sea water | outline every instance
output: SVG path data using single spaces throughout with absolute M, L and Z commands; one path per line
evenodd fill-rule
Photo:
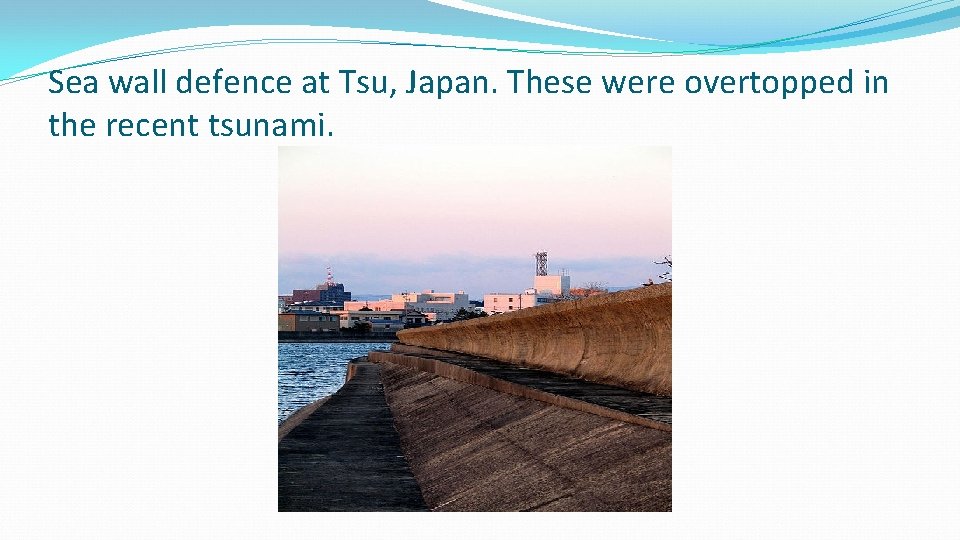
M 344 383 L 347 363 L 354 358 L 364 356 L 371 350 L 388 350 L 390 343 L 278 343 L 278 424 L 298 409 L 318 399 L 334 394 Z

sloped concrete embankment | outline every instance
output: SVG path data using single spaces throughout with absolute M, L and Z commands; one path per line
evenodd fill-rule
M 520 384 L 478 372 L 473 370 L 435 359 L 417 355 L 418 349 L 411 346 L 406 346 L 411 354 L 403 354 L 395 352 L 371 351 L 368 356 L 370 361 L 378 364 L 389 363 L 411 368 L 457 381 L 490 389 L 502 393 L 538 401 L 559 407 L 588 413 L 627 423 L 664 431 L 671 432 L 671 425 L 626 412 L 586 401 L 582 395 L 577 399 L 569 397 L 553 392 L 540 390 L 527 384 Z
M 583 411 L 558 406 L 423 371 L 416 367 L 396 364 L 383 357 L 380 374 L 402 446 L 427 506 L 434 511 L 668 511 L 672 508 L 671 473 L 671 435 L 668 430 L 654 429 Z
M 672 285 L 668 283 L 605 295 L 439 326 L 401 331 L 397 337 L 402 344 L 470 354 L 574 376 L 588 380 L 661 395 L 672 395 L 671 357 L 672 341 Z

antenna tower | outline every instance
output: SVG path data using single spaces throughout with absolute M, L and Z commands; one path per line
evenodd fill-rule
M 537 252 L 535 255 L 537 268 L 536 269 L 536 276 L 548 276 L 547 263 L 547 252 Z

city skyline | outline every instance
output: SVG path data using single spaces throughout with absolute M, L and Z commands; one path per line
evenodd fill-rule
M 333 266 L 336 279 L 358 294 L 387 294 L 404 290 L 465 290 L 473 299 L 486 292 L 522 290 L 532 286 L 535 251 L 548 250 L 551 275 L 566 269 L 574 286 L 597 281 L 615 287 L 637 286 L 664 271 L 654 263 L 671 254 L 671 155 L 670 148 L 602 145 L 500 147 L 449 145 L 424 148 L 400 145 L 369 150 L 340 148 L 335 153 L 323 147 L 281 147 L 279 153 L 279 292 L 312 287 L 326 278 L 326 266 Z
M 320 257 L 308 257 L 281 259 L 277 294 L 288 294 L 294 289 L 311 289 L 326 279 L 327 265 L 332 268 L 336 282 L 342 283 L 355 294 L 385 295 L 402 292 L 417 292 L 427 289 L 445 292 L 465 291 L 474 299 L 482 299 L 482 294 L 494 292 L 519 292 L 532 286 L 535 273 L 533 253 L 528 257 L 483 259 L 462 255 L 441 265 L 439 261 L 402 261 L 359 257 L 334 260 L 328 263 Z M 571 276 L 571 286 L 578 287 L 592 283 L 599 283 L 609 287 L 636 287 L 650 279 L 659 282 L 658 276 L 667 270 L 653 260 L 634 258 L 571 261 L 565 265 L 551 265 L 549 274 L 556 275 L 562 270 Z M 369 268 L 378 268 L 378 274 L 370 274 Z

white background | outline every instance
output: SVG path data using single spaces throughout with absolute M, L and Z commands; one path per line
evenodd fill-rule
M 572 57 L 366 45 L 275 45 L 196 51 L 107 64 L 81 74 L 134 73 L 151 69 L 301 74 L 349 68 L 384 73 L 488 73 L 504 86 L 496 96 L 386 99 L 372 96 L 137 97 L 49 95 L 44 77 L 0 87 L 2 155 L 0 162 L 0 313 L 2 372 L 0 379 L 0 536 L 98 538 L 248 537 L 471 538 L 694 537 L 956 537 L 960 497 L 957 305 L 959 65 L 960 31 L 889 43 L 821 52 L 729 57 L 635 58 Z M 273 315 L 277 265 L 277 147 L 298 140 L 51 138 L 46 118 L 62 110 L 78 116 L 178 116 L 215 113 L 243 116 L 309 116 L 323 111 L 335 136 L 317 140 L 337 166 L 338 148 L 366 146 L 375 160 L 378 149 L 397 143 L 436 144 L 607 144 L 673 147 L 674 367 L 674 512 L 660 515 L 288 515 L 276 513 L 276 354 Z M 805 101 L 764 96 L 508 96 L 502 72 L 518 67 L 565 74 L 668 73 L 675 75 L 732 73 L 829 74 L 868 69 L 890 80 L 888 96 L 816 96 Z M 388 33 L 231 28 L 157 34 L 78 52 L 47 67 L 167 46 L 252 36 L 316 35 L 392 38 Z

